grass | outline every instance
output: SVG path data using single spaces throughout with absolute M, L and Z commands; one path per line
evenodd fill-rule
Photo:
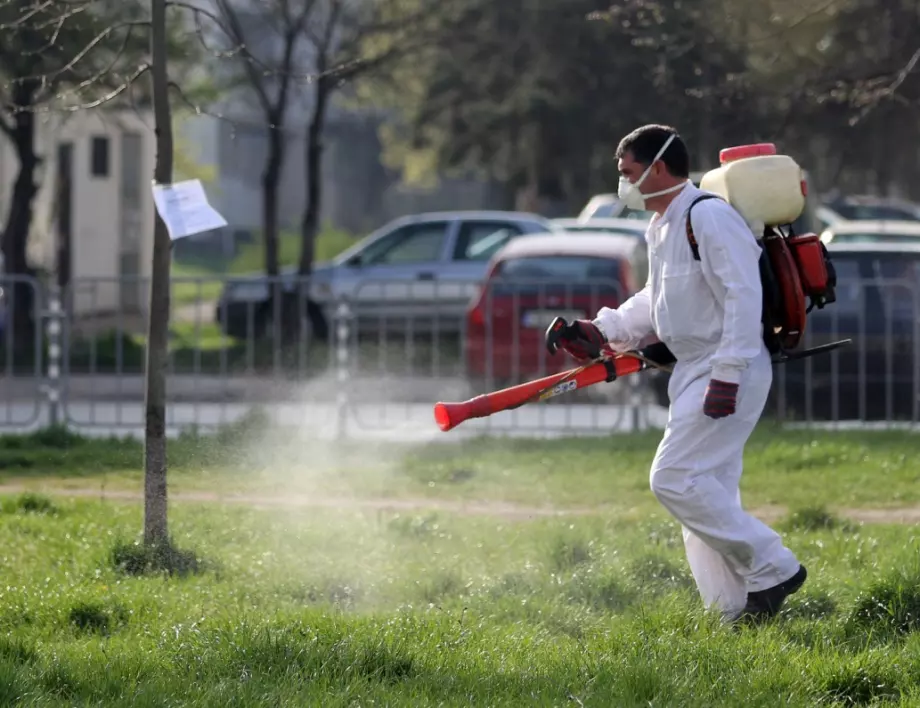
M 135 573 L 118 560 L 135 544 L 143 518 L 140 504 L 54 499 L 39 504 L 3 499 L 0 523 L 4 584 L 0 606 L 0 701 L 3 705 L 278 706 L 310 705 L 515 706 L 709 706 L 920 705 L 920 540 L 910 526 L 823 525 L 789 531 L 786 540 L 811 570 L 809 581 L 773 626 L 732 633 L 701 610 L 684 559 L 678 526 L 658 510 L 633 521 L 613 514 L 572 519 L 511 520 L 433 512 L 403 513 L 270 510 L 185 503 L 171 505 L 171 536 L 205 562 L 183 574 Z M 570 484 L 577 487 L 585 467 L 568 468 Z
M 484 439 L 454 442 L 445 434 L 429 444 L 398 444 L 366 441 L 359 445 L 314 439 L 304 430 L 276 429 L 256 407 L 251 415 L 209 437 L 190 432 L 169 443 L 170 485 L 174 491 L 256 495 L 344 497 L 364 499 L 450 499 L 468 503 L 509 504 L 560 509 L 607 511 L 638 516 L 658 507 L 648 487 L 648 469 L 661 433 L 616 434 L 600 439 L 536 440 Z M 782 431 L 763 421 L 748 444 L 742 488 L 746 505 L 752 508 L 778 507 L 806 510 L 791 522 L 806 530 L 829 528 L 837 521 L 825 515 L 849 508 L 888 508 L 920 505 L 920 467 L 916 463 L 917 436 L 908 432 L 840 432 Z M 37 491 L 50 486 L 141 490 L 142 443 L 129 439 L 91 439 L 52 429 L 29 436 L 0 436 L 0 483 L 22 485 Z

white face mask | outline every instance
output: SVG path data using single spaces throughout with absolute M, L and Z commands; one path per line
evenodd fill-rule
M 628 208 L 639 211 L 646 209 L 646 200 L 668 194 L 677 191 L 685 186 L 685 183 L 678 184 L 667 189 L 645 194 L 640 191 L 640 186 L 648 175 L 652 167 L 662 156 L 675 137 L 675 134 L 671 134 L 639 179 L 634 183 L 630 183 L 626 177 L 620 176 L 618 187 L 618 198 L 620 199 L 621 209 Z

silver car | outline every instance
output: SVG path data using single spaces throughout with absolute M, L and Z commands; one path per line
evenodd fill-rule
M 458 211 L 426 213 L 403 217 L 391 221 L 327 263 L 316 263 L 309 279 L 301 279 L 294 272 L 282 275 L 282 291 L 298 300 L 297 293 L 307 297 L 308 313 L 314 335 L 326 337 L 337 306 L 346 301 L 360 331 L 430 331 L 441 334 L 459 333 L 467 305 L 485 274 L 489 259 L 501 246 L 519 235 L 560 231 L 551 221 L 537 214 L 508 211 Z M 226 333 L 234 337 L 260 336 L 271 321 L 272 308 L 269 304 L 269 282 L 263 275 L 228 282 L 217 305 L 217 319 Z

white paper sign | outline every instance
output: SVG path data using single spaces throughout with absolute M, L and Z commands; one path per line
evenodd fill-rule
M 172 240 L 225 226 L 227 222 L 209 203 L 200 180 L 196 179 L 165 185 L 153 184 L 153 195 L 156 208 L 166 225 Z

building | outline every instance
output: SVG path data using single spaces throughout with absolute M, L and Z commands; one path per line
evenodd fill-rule
M 75 315 L 101 315 L 118 312 L 142 315 L 146 308 L 146 280 L 150 276 L 154 211 L 151 186 L 155 149 L 152 114 L 138 109 L 112 109 L 46 114 L 39 118 L 37 150 L 42 160 L 29 244 L 30 261 L 38 268 L 55 273 L 64 268 L 72 287 L 72 307 Z M 7 140 L 0 140 L 0 215 L 6 215 L 19 166 L 13 146 Z

